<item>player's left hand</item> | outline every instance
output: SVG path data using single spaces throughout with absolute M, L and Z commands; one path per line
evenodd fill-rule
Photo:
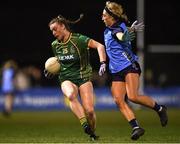
M 138 23 L 137 21 L 138 20 L 134 21 L 130 28 L 132 31 L 143 31 L 144 29 L 144 23 L 142 22 Z
M 44 70 L 44 76 L 49 79 L 52 79 L 55 75 L 49 72 L 45 69 Z
M 102 61 L 104 62 L 101 62 L 100 68 L 99 71 L 99 76 L 101 76 L 105 73 L 106 69 L 106 62 Z

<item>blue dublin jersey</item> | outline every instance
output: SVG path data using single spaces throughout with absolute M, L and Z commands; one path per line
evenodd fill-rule
M 104 32 L 104 38 L 106 49 L 107 54 L 109 58 L 109 69 L 111 73 L 116 73 L 122 70 L 130 65 L 134 62 L 138 60 L 138 58 L 132 51 L 131 43 L 130 40 L 128 30 L 125 24 L 126 23 L 119 23 L 115 25 L 114 25 L 111 27 L 107 27 Z M 119 41 L 116 36 L 117 35 L 115 34 L 119 32 L 123 32 L 125 35 L 125 40 L 123 41 Z
M 14 74 L 14 70 L 11 68 L 7 68 L 9 69 L 5 69 L 3 72 L 2 85 L 2 90 L 4 93 L 13 92 L 15 88 L 14 87 L 14 79 L 13 81 Z

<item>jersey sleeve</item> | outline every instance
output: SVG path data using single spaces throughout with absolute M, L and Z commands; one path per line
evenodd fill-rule
M 80 37 L 80 41 L 81 40 L 85 42 L 86 43 L 88 43 L 90 39 L 89 37 L 84 35 L 80 35 L 79 39 Z
M 115 35 L 119 32 L 123 32 L 122 33 L 124 32 L 122 28 L 120 27 L 113 29 L 112 32 L 112 36 L 115 37 L 117 36 Z
M 51 44 L 52 51 L 55 56 L 57 55 L 55 50 L 56 48 L 55 49 L 56 45 L 56 41 L 53 41 Z
M 80 35 L 79 37 L 79 41 L 82 46 L 83 47 L 84 47 L 88 48 L 88 44 L 90 40 L 90 38 L 89 37 L 84 35 Z

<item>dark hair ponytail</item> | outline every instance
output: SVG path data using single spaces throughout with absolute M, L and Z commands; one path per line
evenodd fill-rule
M 81 22 L 81 20 L 84 16 L 84 14 L 80 14 L 79 18 L 73 21 L 66 19 L 66 22 L 69 24 L 75 24 L 79 22 L 80 20 Z
M 56 22 L 60 24 L 64 24 L 67 30 L 70 31 L 71 31 L 70 26 L 71 25 L 75 24 L 82 20 L 82 19 L 84 16 L 84 14 L 80 14 L 79 18 L 73 21 L 71 20 L 66 19 L 66 18 L 61 15 L 59 15 L 55 18 L 54 18 L 50 21 L 49 26 L 54 23 Z

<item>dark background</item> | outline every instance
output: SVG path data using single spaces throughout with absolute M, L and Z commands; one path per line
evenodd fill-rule
M 78 18 L 80 13 L 84 13 L 84 17 L 80 23 L 76 24 L 73 28 L 74 31 L 84 34 L 102 43 L 103 43 L 103 37 L 104 25 L 101 19 L 101 16 L 106 0 L 93 0 L 89 1 L 85 0 L 52 0 L 50 1 L 24 1 L 20 2 L 14 1 L 1 1 L 0 4 L 0 52 L 0 64 L 7 59 L 12 58 L 16 60 L 21 67 L 29 65 L 34 65 L 38 67 L 42 70 L 44 69 L 44 63 L 48 57 L 52 56 L 51 43 L 54 39 L 49 29 L 48 24 L 50 20 L 60 14 L 71 20 Z M 180 44 L 180 23 L 178 19 L 180 18 L 179 9 L 179 2 L 176 0 L 166 1 L 168 0 L 145 0 L 145 47 L 144 51 L 145 57 L 145 68 L 150 67 L 155 73 L 153 81 L 154 85 L 158 85 L 156 80 L 162 71 L 168 75 L 168 80 L 165 86 L 177 85 L 180 83 L 180 79 L 177 77 L 180 72 L 179 64 L 180 54 L 149 54 L 146 47 L 150 44 Z M 131 23 L 136 19 L 136 0 L 114 0 L 122 4 Z M 98 71 L 98 59 L 97 52 L 92 50 L 91 53 L 91 62 L 94 69 Z M 135 42 L 133 44 L 135 47 Z M 176 71 L 173 69 L 176 68 Z

